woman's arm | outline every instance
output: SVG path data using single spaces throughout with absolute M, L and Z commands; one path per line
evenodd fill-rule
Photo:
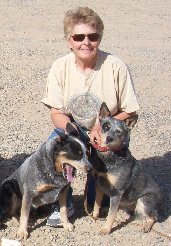
M 52 122 L 55 128 L 60 128 L 66 130 L 66 126 L 68 122 L 71 123 L 71 121 L 69 117 L 70 116 L 68 116 L 62 111 L 55 108 L 51 108 L 50 110 L 50 114 Z M 73 125 L 75 129 L 77 129 L 75 125 L 73 124 L 71 125 Z
M 127 113 L 123 111 L 123 112 L 118 113 L 112 117 L 115 117 L 113 118 L 120 120 L 124 120 L 136 114 L 136 112 Z

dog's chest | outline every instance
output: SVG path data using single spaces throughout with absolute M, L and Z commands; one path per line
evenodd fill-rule
M 131 161 L 130 155 L 126 154 L 127 155 L 121 155 L 121 154 L 110 151 L 106 152 L 102 152 L 98 151 L 97 153 L 98 157 L 102 160 L 108 171 L 109 170 L 113 168 L 116 168 L 123 167 L 123 165 L 125 165 Z
M 126 155 L 121 156 L 123 155 L 116 154 L 113 152 L 109 152 L 105 153 L 101 152 L 97 153 L 99 158 L 102 162 L 105 167 L 105 172 L 100 172 L 102 171 L 95 169 L 97 170 L 96 177 L 97 182 L 99 186 L 104 190 L 104 186 L 107 187 L 108 192 L 112 187 L 119 190 L 122 190 L 129 186 L 130 181 L 129 181 L 132 174 L 132 169 L 134 165 L 133 157 L 132 156 L 128 150 L 128 154 L 127 152 Z M 104 191 L 105 192 L 106 188 Z

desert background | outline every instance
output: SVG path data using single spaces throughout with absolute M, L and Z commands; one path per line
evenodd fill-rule
M 73 185 L 74 189 L 74 198 L 75 214 L 71 220 L 75 226 L 75 231 L 70 233 L 65 232 L 63 228 L 51 228 L 46 225 L 46 217 L 49 213 L 48 208 L 39 212 L 33 224 L 29 228 L 30 236 L 27 241 L 21 243 L 28 246 L 52 246 L 61 245 L 70 246 L 74 245 L 87 246 L 106 246 L 110 245 L 137 246 L 143 245 L 152 246 L 170 246 L 171 242 L 167 236 L 171 236 L 171 110 L 171 0 L 108 0 L 104 1 L 98 0 L 91 1 L 67 0 L 0 0 L 0 182 L 14 171 L 37 147 L 41 143 L 46 140 L 53 128 L 49 115 L 49 110 L 40 102 L 44 96 L 47 76 L 52 63 L 59 57 L 69 52 L 63 36 L 63 19 L 65 11 L 80 6 L 88 6 L 97 12 L 101 17 L 106 27 L 100 48 L 105 51 L 115 54 L 127 63 L 131 71 L 140 107 L 138 123 L 132 131 L 130 148 L 133 154 L 142 165 L 154 178 L 161 188 L 163 196 L 163 201 L 161 209 L 161 222 L 154 225 L 154 229 L 164 233 L 164 237 L 153 231 L 147 234 L 141 233 L 141 226 L 133 222 L 114 224 L 112 233 L 107 236 L 101 236 L 97 233 L 104 222 L 103 218 L 95 222 L 83 211 L 83 200 L 84 178 L 78 177 Z M 15 234 L 18 226 L 12 219 L 5 224 L 0 225 L 0 238 L 15 239 Z M 125 214 L 119 211 L 117 218 L 121 222 L 125 221 Z

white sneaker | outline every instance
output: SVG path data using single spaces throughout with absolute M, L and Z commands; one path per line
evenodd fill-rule
M 59 208 L 57 205 L 53 205 L 52 208 L 53 210 L 51 214 L 47 219 L 47 221 L 46 225 L 53 227 L 58 227 L 62 226 L 62 223 L 60 215 Z M 72 203 L 70 207 L 71 208 L 67 208 L 67 215 L 69 219 L 74 213 L 74 208 Z

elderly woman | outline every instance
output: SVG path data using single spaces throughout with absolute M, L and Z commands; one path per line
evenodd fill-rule
M 89 132 L 90 140 L 93 145 L 96 141 L 100 145 L 100 138 L 99 136 L 100 126 L 98 122 L 98 115 L 101 103 L 105 101 L 112 115 L 117 119 L 124 120 L 134 114 L 139 108 L 136 97 L 133 84 L 130 73 L 126 64 L 115 56 L 100 50 L 99 47 L 103 34 L 104 26 L 100 17 L 91 9 L 87 7 L 79 7 L 78 9 L 69 11 L 66 14 L 64 20 L 64 35 L 71 52 L 63 57 L 57 59 L 52 66 L 49 73 L 48 78 L 45 98 L 41 101 L 50 108 L 50 114 L 54 127 L 64 131 L 66 127 L 67 122 L 72 122 L 75 128 L 80 126 L 85 130 Z M 55 211 L 48 219 L 47 224 L 51 226 L 58 226 L 60 223 L 60 216 L 55 206 Z M 73 214 L 73 209 L 71 199 L 69 199 L 68 206 L 70 207 L 68 215 L 69 216 Z M 50 138 L 56 137 L 56 132 L 53 132 Z

